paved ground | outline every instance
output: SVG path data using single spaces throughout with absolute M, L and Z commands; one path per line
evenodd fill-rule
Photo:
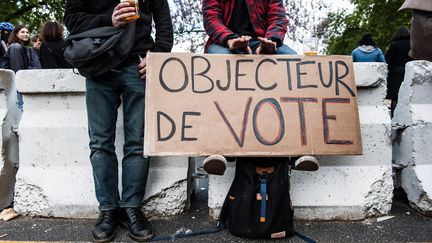
M 376 218 L 362 221 L 295 221 L 295 229 L 319 242 L 432 242 L 432 219 L 419 214 L 409 206 L 403 193 L 396 190 L 394 204 L 390 215 L 395 217 L 378 223 Z M 93 225 L 93 220 L 74 220 L 43 218 L 20 217 L 12 221 L 6 222 L 0 222 L 0 241 L 91 241 L 90 231 Z M 172 234 L 182 227 L 195 230 L 215 228 L 216 222 L 208 217 L 208 211 L 206 205 L 207 196 L 206 190 L 202 190 L 195 198 L 190 209 L 178 216 L 161 220 L 152 220 L 156 235 L 168 235 Z M 249 240 L 232 236 L 227 230 L 216 234 L 200 236 L 176 240 L 176 242 L 244 242 Z M 125 230 L 119 229 L 116 241 L 121 242 L 131 242 Z M 292 238 L 284 240 L 277 240 L 281 242 L 304 242 L 298 238 Z M 267 242 L 255 240 L 253 242 Z

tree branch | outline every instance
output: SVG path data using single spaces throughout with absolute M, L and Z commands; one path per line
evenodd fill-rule
M 5 21 L 10 21 L 16 18 L 20 17 L 26 13 L 30 11 L 34 8 L 41 6 L 44 6 L 48 4 L 46 1 L 39 1 L 38 3 L 34 3 L 23 7 L 12 13 L 6 16 Z

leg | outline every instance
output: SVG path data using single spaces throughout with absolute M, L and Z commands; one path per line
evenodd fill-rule
M 208 48 L 208 53 L 211 54 L 235 54 L 227 47 L 226 47 L 216 44 L 211 44 Z
M 215 154 L 208 157 L 203 161 L 203 168 L 208 174 L 223 175 L 226 169 L 227 163 L 227 162 L 224 156 Z M 208 49 L 208 53 L 211 54 L 235 54 L 229 48 L 216 44 L 211 44 Z
M 96 196 L 99 203 L 100 214 L 96 224 L 92 231 L 93 242 L 102 243 L 114 240 L 118 223 L 118 206 L 119 201 L 118 182 L 118 163 L 114 146 L 117 115 L 117 110 L 120 104 L 120 93 L 117 86 L 117 77 L 105 75 L 107 76 L 96 80 L 86 79 L 86 97 L 88 121 L 88 125 L 90 140 L 90 149 L 91 151 L 90 158 L 92 166 L 95 186 Z
M 306 155 L 299 157 L 295 157 L 291 158 L 291 160 L 292 168 L 295 170 L 306 171 L 315 171 L 319 169 L 319 161 L 313 156 Z
M 281 46 L 277 48 L 276 53 L 279 54 L 294 55 L 298 53 L 286 45 L 284 44 L 281 45 Z
M 90 151 L 91 149 L 90 160 L 92 165 L 96 195 L 99 205 L 99 210 L 110 210 L 118 208 L 119 197 L 118 186 L 118 163 L 114 148 L 117 114 L 117 110 L 120 104 L 120 93 L 117 86 L 117 79 L 109 74 L 96 80 L 86 79 L 86 98 L 88 121 L 88 125 L 90 141 Z
M 144 196 L 149 167 L 149 159 L 143 156 L 144 119 L 144 107 L 145 85 L 145 81 L 140 78 L 136 64 L 123 68 L 120 78 L 123 92 L 123 103 L 124 131 L 125 143 L 123 148 L 124 156 L 122 163 L 122 194 L 120 207 L 141 207 Z
M 120 223 L 128 229 L 130 237 L 136 241 L 144 241 L 153 237 L 151 225 L 147 220 L 141 209 L 148 175 L 149 165 L 149 158 L 144 158 L 143 153 L 144 123 L 144 109 L 145 81 L 141 79 L 136 63 L 122 69 L 120 78 L 123 92 L 124 133 L 125 141 L 123 150 L 124 156 L 122 163 L 122 196 L 120 204 Z

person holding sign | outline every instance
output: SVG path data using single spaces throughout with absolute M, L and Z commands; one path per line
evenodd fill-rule
M 100 27 L 111 26 L 122 28 L 135 21 L 136 29 L 134 39 L 126 39 L 122 41 L 133 41 L 133 46 L 126 60 L 114 69 L 103 75 L 86 79 L 86 98 L 90 143 L 90 160 L 92 164 L 96 196 L 99 203 L 100 214 L 96 224 L 92 231 L 93 241 L 100 243 L 114 240 L 119 223 L 128 229 L 130 237 L 136 241 L 145 241 L 153 237 L 152 227 L 141 210 L 145 191 L 149 167 L 149 158 L 143 157 L 144 111 L 145 92 L 146 62 L 145 58 L 147 51 L 158 52 L 170 52 L 173 44 L 173 29 L 167 0 L 132 1 L 128 1 L 72 0 L 66 0 L 65 24 L 70 32 L 74 34 Z M 124 156 L 122 162 L 122 191 L 119 195 L 118 174 L 118 162 L 114 146 L 118 108 L 123 101 L 124 147 Z M 154 41 L 151 36 L 153 20 L 156 29 Z
M 283 44 L 283 40 L 287 30 L 287 25 L 288 21 L 285 14 L 285 8 L 282 0 L 267 0 L 263 1 L 241 0 L 229 0 L 225 1 L 211 0 L 204 0 L 202 6 L 205 30 L 209 38 L 206 47 L 206 52 L 210 53 L 227 54 L 297 54 L 294 50 Z
M 209 54 L 297 54 L 294 50 L 283 44 L 283 40 L 287 30 L 288 19 L 286 17 L 286 11 L 282 0 L 264 0 L 260 1 L 246 0 L 228 0 L 224 1 L 214 0 L 203 0 L 202 6 L 205 31 L 209 37 L 205 50 Z M 226 158 L 221 155 L 211 155 L 204 160 L 203 165 L 204 170 L 210 174 L 223 175 L 226 168 L 227 162 Z M 319 166 L 318 160 L 312 156 L 304 156 L 294 159 L 292 168 L 298 170 L 313 171 L 318 170 Z M 266 163 L 266 161 L 284 161 L 288 159 L 284 157 L 268 158 L 262 158 L 242 157 L 241 160 L 257 163 Z M 235 160 L 235 158 L 228 158 L 228 160 Z

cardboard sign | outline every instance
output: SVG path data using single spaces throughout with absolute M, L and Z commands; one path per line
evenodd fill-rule
M 281 156 L 308 155 L 353 155 L 362 153 L 356 88 L 354 80 L 352 58 L 348 56 L 239 55 L 182 54 L 171 53 L 149 53 L 147 57 L 147 81 L 145 107 L 145 135 L 144 154 L 152 156 L 201 156 L 215 154 L 238 156 Z

